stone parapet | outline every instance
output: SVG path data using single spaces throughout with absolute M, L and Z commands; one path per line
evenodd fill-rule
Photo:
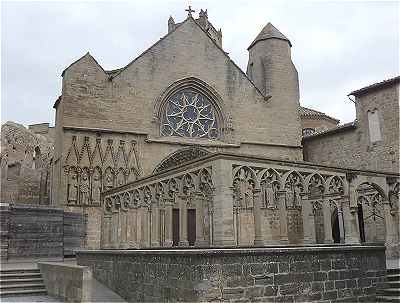
M 355 302 L 360 300 L 373 301 L 380 284 L 385 281 L 386 267 L 384 246 L 338 246 L 323 245 L 319 246 L 261 248 L 177 249 L 137 250 L 82 250 L 77 252 L 77 263 L 92 268 L 94 277 L 130 302 L 163 302 L 167 301 L 204 302 L 218 301 L 233 302 L 239 300 L 293 302 L 319 302 L 323 300 L 345 300 Z
M 49 295 L 65 300 L 67 302 L 91 302 L 91 284 L 92 274 L 89 268 L 85 266 L 70 265 L 47 262 L 39 262 L 38 266 L 43 277 L 46 288 Z

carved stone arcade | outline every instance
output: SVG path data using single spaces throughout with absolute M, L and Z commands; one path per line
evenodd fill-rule
M 288 162 L 254 159 L 243 156 L 223 154 L 213 154 L 194 163 L 153 176 L 146 177 L 135 182 L 103 193 L 104 211 L 102 230 L 102 248 L 135 248 L 173 246 L 261 246 L 270 245 L 331 243 L 357 244 L 361 241 L 370 242 L 384 242 L 389 246 L 397 245 L 399 238 L 398 222 L 399 218 L 399 178 L 378 173 L 364 172 L 350 173 L 342 169 L 324 168 L 304 163 Z M 174 243 L 173 238 L 173 212 L 179 212 L 179 241 Z M 190 220 L 196 220 L 195 241 L 190 242 L 188 238 L 190 234 Z M 195 218 L 189 216 L 190 210 L 195 210 Z
M 64 164 L 64 175 L 66 187 L 64 196 L 66 200 L 64 204 L 70 206 L 100 206 L 100 192 L 111 189 L 117 186 L 121 186 L 138 178 L 141 173 L 136 146 L 136 141 L 132 140 L 129 144 L 122 140 L 115 142 L 111 138 L 106 141 L 99 137 L 95 138 L 91 138 L 87 136 L 83 137 L 83 141 L 80 147 L 76 136 L 72 136 L 72 140 Z

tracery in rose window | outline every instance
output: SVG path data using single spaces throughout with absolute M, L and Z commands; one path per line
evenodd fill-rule
M 161 136 L 173 136 L 195 138 L 201 138 L 214 140 L 220 138 L 220 123 L 218 119 L 218 112 L 210 100 L 203 94 L 188 88 L 186 88 L 175 93 L 167 100 L 162 117 L 161 130 Z

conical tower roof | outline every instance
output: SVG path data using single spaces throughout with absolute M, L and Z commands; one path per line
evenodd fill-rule
M 290 40 L 284 35 L 276 28 L 270 23 L 268 23 L 257 36 L 253 42 L 252 42 L 248 48 L 248 50 L 252 47 L 258 42 L 263 40 L 272 39 L 272 38 L 284 40 L 288 41 L 289 45 L 292 46 Z

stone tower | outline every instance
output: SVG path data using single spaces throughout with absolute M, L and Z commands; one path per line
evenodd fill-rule
M 270 102 L 279 108 L 276 113 L 282 115 L 282 119 L 295 122 L 290 124 L 290 129 L 285 129 L 285 135 L 289 133 L 296 138 L 296 142 L 292 142 L 295 146 L 301 142 L 299 108 L 299 87 L 298 74 L 291 58 L 291 42 L 277 29 L 269 22 L 262 30 L 248 48 L 249 54 L 249 59 L 247 69 L 247 75 L 264 95 L 271 97 Z

